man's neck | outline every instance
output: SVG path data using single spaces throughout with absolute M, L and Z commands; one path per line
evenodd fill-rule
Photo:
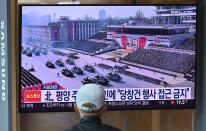
M 80 113 L 80 117 L 83 118 L 85 116 L 96 116 L 100 117 L 101 116 L 97 113 Z

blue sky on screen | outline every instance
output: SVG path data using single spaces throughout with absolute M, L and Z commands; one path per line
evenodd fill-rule
M 106 16 L 107 18 L 110 14 L 112 17 L 116 17 L 125 18 L 131 16 L 135 16 L 135 14 L 138 9 L 142 11 L 146 17 L 151 17 L 155 15 L 155 11 L 156 7 L 154 6 L 23 6 L 22 9 L 22 14 L 27 14 L 33 16 L 51 15 L 52 16 L 55 11 L 56 15 L 56 18 L 59 18 L 59 16 L 68 16 L 72 18 L 72 19 L 81 18 L 85 16 L 86 15 L 91 16 L 94 18 L 98 19 L 99 17 L 99 11 L 100 9 L 104 9 L 106 12 Z

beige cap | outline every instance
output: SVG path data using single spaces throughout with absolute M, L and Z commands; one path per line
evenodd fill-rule
M 105 102 L 105 94 L 104 89 L 101 85 L 93 84 L 86 84 L 81 87 L 80 88 L 77 93 L 76 100 L 77 105 L 78 109 L 80 109 L 86 112 L 93 112 L 97 111 L 102 108 Z M 86 106 L 89 105 L 88 104 L 93 106 Z

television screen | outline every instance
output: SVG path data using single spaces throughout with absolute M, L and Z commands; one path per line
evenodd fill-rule
M 20 73 L 19 104 L 20 112 L 32 112 L 73 111 L 73 107 L 78 89 L 84 84 L 95 83 L 103 86 L 105 90 L 105 99 L 109 110 L 168 109 L 183 109 L 194 108 L 195 104 L 196 44 L 196 5 L 157 5 L 153 6 L 127 5 L 60 5 L 40 5 L 21 5 L 20 10 Z

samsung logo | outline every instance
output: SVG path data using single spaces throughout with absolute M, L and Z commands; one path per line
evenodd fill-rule
M 1 82 L 0 80 L 1 84 L 1 90 L 2 90 L 1 94 L 1 98 L 3 102 L 6 101 L 6 60 L 5 55 L 6 57 L 5 42 L 5 25 L 4 21 L 1 21 L 0 30 L 1 28 L 0 35 L 1 44 L 0 45 L 1 45 L 0 50 L 1 50 L 0 57 L 1 55 L 0 59 L 1 57 L 0 63 L 1 61 L 1 69 L 0 67 L 1 71 L 1 75 L 0 78 L 1 76 Z

